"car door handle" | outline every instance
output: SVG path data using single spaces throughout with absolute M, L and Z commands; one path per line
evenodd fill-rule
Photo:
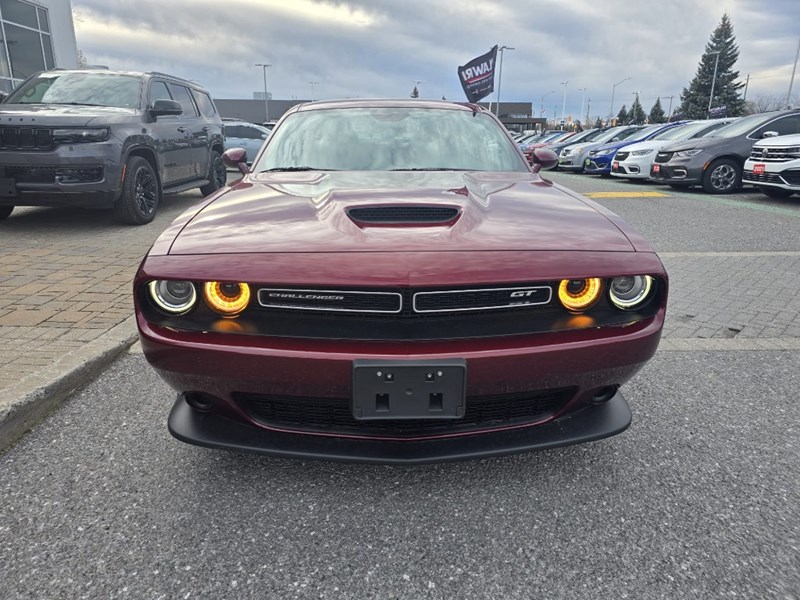
M 205 126 L 201 128 L 202 131 L 206 133 L 209 131 L 209 127 Z
M 177 128 L 177 131 L 183 133 L 187 132 L 188 130 L 186 127 L 182 126 L 181 126 Z

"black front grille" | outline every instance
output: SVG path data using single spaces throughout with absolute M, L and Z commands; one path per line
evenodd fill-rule
M 672 157 L 674 153 L 672 152 L 659 152 L 656 156 L 654 162 L 661 163 L 667 163 Z
M 350 208 L 347 212 L 353 221 L 369 224 L 395 224 L 400 223 L 433 224 L 447 223 L 454 220 L 459 215 L 459 209 L 452 207 L 418 206 L 377 206 L 373 207 Z
M 800 185 L 800 170 L 788 170 L 781 173 L 781 177 L 790 185 Z
M 13 179 L 18 183 L 54 183 L 56 175 L 56 167 L 49 167 L 7 166 L 3 169 L 5 172 L 5 176 Z
M 50 149 L 53 145 L 52 130 L 48 128 L 16 127 L 0 127 L 0 149 L 31 149 L 35 150 Z
M 547 304 L 552 299 L 552 288 L 548 286 L 535 286 L 537 287 L 461 290 L 425 292 L 415 293 L 413 300 L 413 312 L 425 313 L 456 311 L 486 310 Z
M 765 182 L 769 183 L 782 184 L 783 182 L 780 177 L 776 174 L 772 173 L 759 173 L 757 174 L 750 171 L 745 171 L 743 174 L 743 180 L 747 181 L 758 182 Z
M 464 418 L 443 420 L 393 420 L 359 421 L 353 417 L 350 399 L 343 398 L 318 398 L 279 396 L 243 393 L 234 393 L 233 397 L 254 420 L 267 426 L 303 432 L 351 435 L 362 435 L 366 437 L 414 437 L 458 433 L 536 423 L 555 415 L 576 392 L 574 387 L 561 389 L 467 397 Z
M 627 159 L 630 153 L 629 151 L 618 151 L 615 156 L 615 160 L 619 161 L 623 161 Z
M 269 288 L 258 289 L 258 300 L 260 305 L 267 308 L 272 308 L 293 310 L 365 313 L 400 313 L 402 306 L 402 295 L 398 292 L 383 292 L 324 290 Z

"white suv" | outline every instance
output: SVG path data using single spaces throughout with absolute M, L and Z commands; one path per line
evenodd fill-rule
M 745 162 L 742 181 L 751 183 L 761 192 L 770 197 L 777 198 L 786 198 L 796 192 L 800 192 L 800 134 L 793 134 L 764 138 L 753 145 L 749 158 Z

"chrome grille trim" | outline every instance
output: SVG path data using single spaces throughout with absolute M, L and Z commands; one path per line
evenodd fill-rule
M 260 288 L 257 295 L 259 304 L 264 307 L 290 310 L 313 311 L 383 314 L 399 314 L 402 310 L 402 294 L 394 292 L 373 292 L 349 290 L 311 289 L 277 288 Z M 397 309 L 341 308 L 331 305 L 310 306 L 299 302 L 295 304 L 289 303 L 270 303 L 267 295 L 271 293 L 277 293 L 297 296 L 296 300 L 300 301 L 305 300 L 309 302 L 331 300 L 329 301 L 344 300 L 346 296 L 379 297 L 384 301 L 388 297 L 397 297 Z M 305 299 L 299 296 L 308 296 Z
M 552 299 L 552 288 L 549 286 L 525 286 L 523 287 L 487 288 L 450 290 L 425 292 L 418 292 L 413 295 L 413 309 L 415 313 L 425 314 L 434 313 L 447 313 L 456 312 L 479 311 L 513 308 L 521 308 L 548 304 Z M 459 308 L 431 309 L 424 310 L 417 307 L 417 298 L 425 296 L 439 296 L 468 293 L 491 293 L 503 291 L 542 291 L 547 290 L 547 301 L 543 300 L 535 301 L 527 300 L 523 297 L 507 303 L 492 306 L 484 305 Z

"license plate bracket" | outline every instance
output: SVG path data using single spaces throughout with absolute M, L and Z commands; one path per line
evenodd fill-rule
M 757 163 L 753 165 L 753 173 L 756 174 L 761 174 L 765 173 L 765 164 L 761 163 Z
M 358 359 L 353 361 L 353 390 L 352 407 L 354 419 L 361 420 L 455 419 L 463 417 L 466 403 L 466 361 L 462 359 L 452 359 L 425 361 L 375 360 Z

